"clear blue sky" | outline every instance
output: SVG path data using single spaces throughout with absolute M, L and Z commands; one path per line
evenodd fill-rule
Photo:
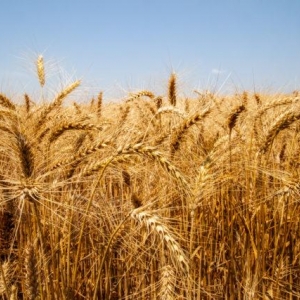
M 174 71 L 178 73 L 180 85 L 183 91 L 208 88 L 225 93 L 230 88 L 264 91 L 290 91 L 300 88 L 300 0 L 294 0 L 180 0 L 118 0 L 39 0 L 3 0 L 1 4 L 0 19 L 0 91 L 5 92 L 8 88 L 23 93 L 36 79 L 30 69 L 36 54 L 42 53 L 48 63 L 48 75 L 56 62 L 75 78 L 82 78 L 85 87 L 106 92 L 111 95 L 125 91 L 145 88 L 154 90 L 163 91 L 170 73 Z

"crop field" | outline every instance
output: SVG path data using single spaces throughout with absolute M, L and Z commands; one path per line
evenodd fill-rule
M 25 93 L 22 103 L 12 100 L 4 91 L 0 96 L 0 299 L 102 299 L 197 300 L 230 299 L 234 300 L 267 299 L 300 299 L 300 173 L 300 96 L 297 91 L 290 94 L 266 94 L 247 91 L 224 97 L 207 92 L 203 93 L 195 92 L 192 98 L 181 97 L 176 75 L 172 73 L 162 96 L 146 90 L 131 93 L 116 103 L 104 103 L 102 92 L 88 102 L 66 105 L 65 100 L 80 88 L 81 81 L 77 80 L 66 86 L 52 98 L 41 101 Z M 39 56 L 35 62 L 41 93 L 48 87 L 43 57 Z

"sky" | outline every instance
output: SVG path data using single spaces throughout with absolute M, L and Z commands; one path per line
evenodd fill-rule
M 54 90 L 76 79 L 82 79 L 82 93 L 96 93 L 100 90 L 104 92 L 104 98 L 121 97 L 129 92 L 146 89 L 159 93 L 165 93 L 169 76 L 174 71 L 178 77 L 178 89 L 187 96 L 195 90 L 200 91 L 209 90 L 220 94 L 245 90 L 261 92 L 291 92 L 300 88 L 300 0 L 156 0 L 39 0 L 2 0 L 1 4 L 0 19 L 0 92 L 11 94 L 22 93 L 39 89 L 35 69 L 35 60 L 40 53 L 44 56 L 46 71 L 46 84 L 44 89 Z

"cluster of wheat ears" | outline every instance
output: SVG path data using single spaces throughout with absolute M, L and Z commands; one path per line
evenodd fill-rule
M 80 85 L 80 81 L 75 81 L 66 87 L 51 100 L 42 102 L 25 94 L 23 104 L 17 103 L 4 94 L 0 94 L 0 299 L 166 299 L 300 299 L 300 225 L 299 176 L 298 169 L 300 162 L 300 99 L 297 92 L 289 95 L 269 95 L 244 93 L 223 97 L 210 93 L 196 93 L 194 98 L 178 97 L 176 74 L 171 74 L 166 95 L 159 96 L 145 90 L 129 94 L 122 102 L 102 104 L 103 94 L 85 104 L 64 105 L 64 100 Z M 37 72 L 41 90 L 45 89 L 46 77 L 43 57 L 39 56 L 36 62 Z

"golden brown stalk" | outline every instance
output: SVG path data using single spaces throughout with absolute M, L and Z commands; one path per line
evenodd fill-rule
M 7 108 L 12 110 L 16 110 L 16 108 L 12 101 L 7 97 L 3 94 L 0 94 L 0 105 L 1 105 Z
M 39 55 L 37 59 L 36 65 L 37 69 L 37 71 L 39 82 L 42 88 L 44 86 L 45 82 L 45 75 L 44 60 L 42 55 Z
M 275 138 L 278 134 L 281 131 L 287 128 L 291 125 L 296 121 L 300 119 L 300 113 L 296 111 L 292 110 L 289 110 L 278 117 L 270 127 L 260 147 L 259 153 L 260 152 L 264 154 L 268 151 L 268 150 L 272 144 Z
M 177 77 L 175 73 L 172 73 L 169 79 L 168 92 L 168 96 L 169 102 L 172 106 L 176 106 L 177 99 L 176 90 L 176 81 Z
M 102 114 L 103 97 L 103 92 L 99 92 L 97 99 L 97 116 L 100 118 Z
M 26 286 L 25 292 L 27 299 L 33 300 L 38 298 L 38 275 L 37 260 L 33 245 L 29 245 L 25 250 L 25 288 Z

